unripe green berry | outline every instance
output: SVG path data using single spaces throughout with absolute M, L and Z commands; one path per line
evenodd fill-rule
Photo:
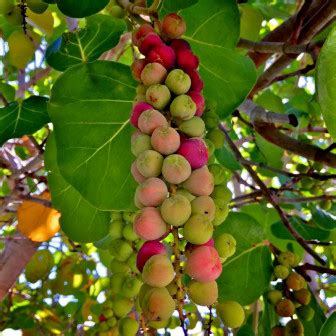
M 282 297 L 282 292 L 278 290 L 270 290 L 267 294 L 267 298 L 270 303 L 274 305 L 281 301 Z
M 220 185 L 226 182 L 226 170 L 223 165 L 217 163 L 213 163 L 208 166 L 209 171 L 211 172 L 214 177 L 214 182 L 215 186 Z M 231 195 L 230 198 L 231 200 Z
M 170 106 L 170 111 L 171 115 L 175 118 L 178 118 L 184 120 L 188 120 L 192 118 L 195 114 L 196 112 L 196 105 L 192 99 L 192 98 L 187 95 L 183 94 L 176 97 L 172 102 Z
M 191 85 L 191 80 L 190 78 L 183 70 L 179 69 L 175 69 L 171 71 L 170 72 L 167 77 L 165 83 L 168 88 L 176 95 L 186 94 L 189 90 Z
M 222 261 L 223 259 L 223 261 L 235 254 L 236 248 L 236 241 L 234 237 L 230 234 L 226 233 L 224 233 L 215 238 L 215 246 Z
M 225 185 L 216 185 L 211 195 L 211 197 L 220 202 L 223 204 L 227 204 L 231 201 L 232 195 L 232 193 L 229 188 Z
M 190 137 L 202 137 L 205 131 L 205 126 L 204 121 L 199 117 L 195 116 L 191 118 L 191 119 L 183 121 L 179 124 L 179 130 L 185 134 Z
M 146 92 L 146 99 L 147 103 L 151 104 L 153 107 L 159 110 L 163 110 L 166 107 L 170 100 L 171 96 L 170 92 L 167 86 L 159 84 L 154 84 L 149 87 Z
M 243 323 L 245 319 L 245 315 L 243 307 L 237 302 L 233 301 L 226 301 L 217 305 L 217 311 L 225 326 L 231 328 L 236 328 L 240 327 Z
M 289 271 L 288 267 L 287 267 L 283 265 L 276 265 L 274 269 L 274 276 L 279 279 L 286 279 L 289 275 Z
M 306 321 L 311 321 L 313 318 L 315 314 L 315 312 L 313 308 L 309 306 L 301 306 L 296 309 L 296 313 L 300 319 L 302 319 Z
M 145 134 L 138 134 L 131 143 L 131 150 L 133 154 L 133 155 L 138 156 L 138 155 L 146 150 L 148 150 L 152 149 L 151 142 L 151 138 L 149 135 Z
M 277 258 L 278 262 L 283 265 L 289 267 L 295 267 L 297 262 L 295 254 L 289 251 L 284 251 L 286 252 L 281 252 Z
M 217 150 L 218 149 L 222 148 L 224 144 L 225 136 L 223 132 L 217 128 L 213 128 L 207 135 L 207 138 L 212 141 L 212 142 Z
M 146 177 L 156 177 L 160 175 L 161 173 L 162 166 L 163 162 L 163 156 L 159 153 L 155 151 L 151 150 L 146 150 L 139 155 L 136 161 L 136 164 L 137 168 L 142 175 Z
M 213 226 L 210 221 L 207 217 L 203 215 L 196 214 L 191 216 L 185 224 L 183 228 L 183 234 L 185 239 L 192 244 L 201 245 L 205 243 L 211 239 L 213 232 Z

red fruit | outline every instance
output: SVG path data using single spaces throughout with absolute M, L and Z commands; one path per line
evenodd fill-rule
M 196 111 L 195 116 L 202 116 L 203 113 L 205 108 L 205 100 L 203 96 L 199 93 L 195 91 L 190 91 L 186 94 L 190 96 L 195 103 L 196 105 Z
M 133 32 L 132 37 L 132 41 L 134 45 L 139 46 L 140 43 L 143 38 L 148 34 L 154 32 L 154 28 L 149 24 L 142 24 L 137 31 Z
M 199 60 L 197 56 L 193 54 L 191 50 L 187 49 L 181 49 L 176 52 L 176 59 L 177 67 L 182 69 L 183 70 L 187 71 L 188 70 L 196 70 L 199 64 Z
M 181 36 L 185 33 L 186 29 L 186 24 L 182 17 L 176 14 L 176 13 L 172 13 L 167 15 L 163 18 L 162 23 L 161 30 L 162 34 L 169 38 L 177 38 Z
M 178 155 L 179 154 L 186 158 L 187 160 L 190 164 L 192 169 L 197 169 L 202 167 L 206 165 L 208 161 L 208 152 L 207 147 L 205 143 L 202 139 L 198 138 L 192 138 L 186 140 L 182 142 L 180 147 L 178 151 Z
M 153 109 L 153 108 L 150 104 L 143 102 L 139 102 L 135 104 L 133 108 L 130 120 L 131 124 L 135 127 L 138 128 L 138 120 L 141 114 L 146 110 Z
M 200 282 L 208 282 L 216 280 L 220 275 L 222 271 L 222 265 L 218 253 L 214 247 L 208 246 L 200 246 L 192 252 L 187 260 L 185 269 L 187 274 L 196 280 Z
M 191 48 L 188 42 L 183 39 L 173 39 L 170 44 L 170 47 L 174 49 L 175 52 L 177 52 L 177 50 L 184 49 L 188 49 L 190 50 Z
M 141 80 L 141 75 L 142 71 L 146 65 L 147 64 L 147 60 L 145 59 L 137 59 L 132 63 L 131 68 L 132 74 L 134 79 L 140 82 Z
M 148 58 L 149 62 L 154 63 L 154 62 L 159 63 L 165 67 L 168 70 L 173 68 L 175 64 L 175 60 L 176 58 L 174 50 L 170 47 L 165 45 L 159 45 L 161 46 L 157 46 L 150 51 L 148 55 Z
M 189 76 L 191 80 L 191 86 L 190 91 L 199 92 L 201 92 L 204 86 L 204 84 L 202 80 L 199 75 L 198 71 L 194 70 L 190 70 L 186 71 Z
M 161 243 L 157 241 L 146 241 L 139 250 L 138 252 L 136 261 L 136 265 L 139 271 L 142 272 L 144 266 L 147 260 L 154 255 L 161 254 L 167 254 L 167 252 L 165 246 Z
M 192 244 L 188 242 L 186 245 L 185 249 L 187 256 L 191 253 L 196 249 L 202 246 L 207 246 L 214 247 L 215 245 L 214 239 L 210 239 L 210 240 L 203 244 L 199 245 Z
M 107 321 L 107 318 L 102 314 L 100 315 L 99 316 L 99 321 L 102 322 L 103 322 Z
M 163 43 L 160 37 L 155 33 L 149 33 L 144 37 L 140 43 L 139 48 L 140 52 L 145 55 L 146 55 L 154 48 L 162 45 Z M 152 62 L 157 62 L 155 61 L 149 61 Z

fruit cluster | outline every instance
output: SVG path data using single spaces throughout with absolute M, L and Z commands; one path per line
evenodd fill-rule
M 221 274 L 223 262 L 235 252 L 235 240 L 230 234 L 223 234 L 213 240 L 214 227 L 222 223 L 228 214 L 228 204 L 232 196 L 226 185 L 226 171 L 218 162 L 208 166 L 210 146 L 214 152 L 216 146 L 209 140 L 205 141 L 206 125 L 202 118 L 205 108 L 205 102 L 202 94 L 203 82 L 198 71 L 199 61 L 187 41 L 180 38 L 187 28 L 182 18 L 176 14 L 169 14 L 161 21 L 159 35 L 150 24 L 145 24 L 133 33 L 133 42 L 145 57 L 135 60 L 131 67 L 134 78 L 138 81 L 137 93 L 131 116 L 131 124 L 137 129 L 132 136 L 131 149 L 136 158 L 131 168 L 132 175 L 139 184 L 135 194 L 135 204 L 140 210 L 135 218 L 133 227 L 138 236 L 145 241 L 137 255 L 137 265 L 144 282 L 139 295 L 139 301 L 145 321 L 166 322 L 177 308 L 181 318 L 181 311 L 185 298 L 185 285 L 181 279 L 184 272 L 192 279 L 188 285 L 187 293 L 190 300 L 199 305 L 213 305 L 218 299 L 218 290 L 216 280 Z M 161 241 L 171 233 L 173 237 L 173 258 Z M 234 302 L 241 309 L 243 318 L 231 327 L 240 327 L 245 317 L 241 306 Z M 184 256 L 186 260 L 182 271 L 181 267 Z M 220 306 L 225 313 L 225 317 L 229 310 Z
M 305 279 L 292 268 L 298 266 L 299 261 L 296 255 L 290 251 L 281 252 L 278 256 L 277 256 L 273 274 L 275 279 L 280 280 L 276 284 L 274 289 L 270 290 L 267 294 L 268 301 L 275 306 L 276 313 L 281 317 L 290 317 L 291 319 L 285 326 L 279 325 L 273 327 L 272 332 L 272 336 L 283 336 L 285 335 L 300 336 L 304 334 L 304 329 L 300 319 L 294 319 L 294 315 L 303 320 L 310 321 L 314 316 L 314 310 L 309 305 L 311 298 L 311 293 L 307 287 L 307 283 Z

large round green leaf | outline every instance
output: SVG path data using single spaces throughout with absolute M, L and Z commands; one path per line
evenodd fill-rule
M 48 183 L 52 198 L 53 205 L 61 214 L 60 222 L 62 230 L 67 234 L 70 239 L 79 242 L 92 242 L 103 238 L 108 234 L 110 226 L 110 216 L 109 212 L 100 211 L 88 202 L 61 176 L 57 163 L 57 152 L 54 134 L 50 134 L 45 151 L 45 163 L 48 174 Z
M 109 0 L 57 0 L 57 5 L 61 12 L 70 17 L 80 18 L 92 15 L 102 10 L 108 4 Z
M 325 43 L 324 44 L 318 59 L 317 68 L 317 84 L 318 100 L 321 107 L 323 117 L 329 132 L 336 142 L 336 26 L 330 33 Z
M 335 335 L 336 325 L 336 312 L 334 312 L 327 320 L 323 325 L 321 330 L 320 331 L 319 336 L 331 336 Z
M 246 214 L 240 213 L 230 213 L 224 223 L 215 230 L 215 237 L 223 233 L 229 233 L 233 235 L 237 242 L 237 246 L 236 253 L 223 264 L 223 272 L 218 280 L 219 290 L 219 300 L 234 300 L 244 305 L 254 302 L 266 289 L 271 279 L 272 269 L 272 263 L 270 250 L 264 243 L 265 237 L 265 233 L 262 226 L 252 217 Z
M 129 117 L 135 92 L 135 83 L 127 66 L 115 62 L 97 61 L 92 63 L 73 67 L 60 76 L 53 86 L 49 109 L 50 115 L 54 125 L 57 148 L 57 159 L 61 174 L 66 180 L 80 192 L 82 196 L 98 209 L 105 210 L 134 210 L 133 199 L 135 184 L 129 169 L 134 158 L 130 150 L 130 138 L 133 130 L 129 122 Z

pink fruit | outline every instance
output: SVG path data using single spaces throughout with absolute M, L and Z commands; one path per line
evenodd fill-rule
M 212 192 L 214 188 L 214 180 L 213 176 L 209 171 L 206 165 L 201 168 L 197 169 L 193 171 L 188 179 L 183 183 L 183 187 L 188 191 L 194 195 L 197 196 L 209 196 Z M 202 181 L 202 183 L 199 182 Z
M 154 33 L 148 33 L 141 41 L 139 47 L 140 52 L 145 55 L 146 55 L 154 48 L 161 46 L 163 43 L 161 39 L 158 34 Z M 149 61 L 152 62 L 156 62 L 154 61 Z
M 159 63 L 148 63 L 143 69 L 141 73 L 141 80 L 145 86 L 148 86 L 161 83 L 165 79 L 167 75 L 167 71 L 164 66 Z
M 187 180 L 191 173 L 191 167 L 189 163 L 183 156 L 177 154 L 173 154 L 166 157 L 163 162 L 162 169 L 162 174 L 166 181 L 173 184 L 177 184 L 181 183 L 186 180 Z
M 176 55 L 176 59 L 177 67 L 182 69 L 183 70 L 187 71 L 188 70 L 196 70 L 199 64 L 199 60 L 197 56 L 193 54 L 191 50 L 187 49 L 181 49 L 177 51 Z
M 179 154 L 186 158 L 190 164 L 192 169 L 197 169 L 202 167 L 206 165 L 208 161 L 208 151 L 205 142 L 200 138 L 192 138 L 183 141 L 178 151 L 178 155 Z
M 164 222 L 162 218 L 159 210 L 153 207 L 146 207 L 141 210 L 136 216 L 133 225 L 134 230 L 139 237 L 144 240 L 156 240 L 163 236 L 168 230 L 166 223 Z
M 183 39 L 173 39 L 170 44 L 170 47 L 174 49 L 175 52 L 177 52 L 177 50 L 184 49 L 191 49 L 189 43 Z
M 189 76 L 191 80 L 191 86 L 190 90 L 196 92 L 201 92 L 204 86 L 204 84 L 197 70 L 195 70 L 191 69 L 186 71 Z
M 203 95 L 195 91 L 189 91 L 187 94 L 190 96 L 196 105 L 196 111 L 195 116 L 202 116 L 203 113 L 205 108 L 205 101 Z
M 169 38 L 173 38 L 171 39 L 177 38 L 181 36 L 185 33 L 186 29 L 186 24 L 182 17 L 176 14 L 177 13 L 172 13 L 165 16 L 162 21 L 161 30 L 162 34 Z
M 149 178 L 141 184 L 138 188 L 138 199 L 144 206 L 148 206 L 152 207 L 159 206 L 168 196 L 168 190 L 166 185 L 161 179 L 154 177 L 150 177 L 152 178 Z
M 131 172 L 133 177 L 136 182 L 141 183 L 145 181 L 146 179 L 147 178 L 143 176 L 138 170 L 136 165 L 136 161 L 134 161 L 131 166 Z
M 147 60 L 145 59 L 138 59 L 134 61 L 131 66 L 132 76 L 133 74 L 134 79 L 140 82 L 141 80 L 141 74 L 143 70 L 147 63 Z
M 138 126 L 141 131 L 143 133 L 151 135 L 153 132 L 157 127 L 165 126 L 167 125 L 167 121 L 163 114 L 158 111 L 154 109 L 150 109 L 145 111 L 139 116 L 138 122 Z
M 153 148 L 160 153 L 164 155 L 168 155 L 173 153 L 177 151 L 180 146 L 180 136 L 176 130 L 171 127 L 167 126 L 162 126 L 164 127 L 160 127 L 156 128 L 152 134 L 151 139 L 151 143 Z
M 200 282 L 208 282 L 216 280 L 220 275 L 222 271 L 222 265 L 218 254 L 215 248 L 210 246 L 200 246 L 192 252 L 187 260 L 185 270 L 187 274 L 196 280 Z
M 152 107 L 150 104 L 143 102 L 139 102 L 135 104 L 133 108 L 130 120 L 131 124 L 135 127 L 138 128 L 138 120 L 140 116 L 145 110 L 152 109 Z
M 164 244 L 161 243 L 157 241 L 146 241 L 139 250 L 137 255 L 136 264 L 139 271 L 142 272 L 144 266 L 146 262 L 151 256 L 159 254 L 167 254 L 166 248 L 165 248 Z
M 174 50 L 170 47 L 165 45 L 159 45 L 153 48 L 152 48 L 148 54 L 148 61 L 150 62 L 154 62 L 162 64 L 167 70 L 169 70 L 173 68 L 175 64 L 175 60 L 176 58 Z
M 152 33 L 154 32 L 154 28 L 149 24 L 143 24 L 132 34 L 132 41 L 134 45 L 139 46 L 139 45 L 141 41 L 147 34 Z

